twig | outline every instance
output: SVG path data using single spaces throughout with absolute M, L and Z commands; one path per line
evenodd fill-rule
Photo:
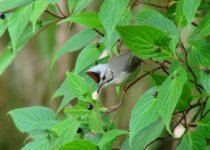
M 124 100 L 126 94 L 124 93 L 121 98 L 120 102 L 116 105 L 111 108 L 108 109 L 110 110 L 106 112 L 101 118 L 103 118 L 109 114 L 115 111 L 120 108 L 123 104 Z
M 97 29 L 95 28 L 93 28 L 93 30 L 103 37 L 106 36 L 104 34 Z
M 148 3 L 143 3 L 146 5 L 151 6 L 162 9 L 167 9 L 169 7 L 165 6 L 161 6 L 156 4 Z
M 131 10 L 136 6 L 142 3 L 144 1 L 142 0 L 131 0 L 130 7 Z
M 129 90 L 133 85 L 146 76 L 160 69 L 162 69 L 162 67 L 158 67 L 149 72 L 146 72 L 146 73 L 139 77 L 134 81 L 128 85 L 125 89 L 125 90 Z
M 179 138 L 175 138 L 167 136 L 165 137 L 159 137 L 155 139 L 145 146 L 144 150 L 146 150 L 149 146 L 158 141 L 166 141 L 175 140 L 179 140 Z
M 204 118 L 210 111 L 210 109 L 208 109 L 206 113 L 203 114 L 202 118 Z
M 204 113 L 204 115 L 202 111 L 200 119 L 203 119 L 210 111 L 210 109 L 209 109 Z M 207 101 L 209 98 L 209 96 L 207 96 L 205 100 L 206 104 L 205 102 L 203 110 L 204 111 Z
M 38 34 L 53 24 L 61 20 L 59 19 L 55 19 L 55 20 L 49 23 L 39 31 L 36 33 L 34 34 L 36 35 L 32 36 L 34 37 L 29 40 L 30 41 L 35 38 Z
M 191 24 L 196 27 L 199 26 L 194 22 L 191 23 Z
M 197 127 L 197 124 L 195 123 L 189 123 L 188 126 L 191 127 Z
M 187 67 L 188 70 L 192 75 L 194 79 L 194 83 L 197 90 L 201 95 L 202 91 L 200 89 L 199 87 L 198 89 L 197 83 L 197 79 L 196 75 L 190 66 L 189 67 L 188 60 L 188 55 L 183 43 L 182 44 L 181 40 L 179 46 L 180 44 L 180 48 L 183 54 L 184 59 L 184 63 Z
M 57 3 L 56 6 L 61 15 L 65 18 L 67 17 L 63 12 Z
M 55 14 L 49 10 L 46 10 L 43 12 L 47 13 L 56 18 L 63 19 L 67 18 L 65 17 L 59 16 L 56 14 Z
M 186 118 L 186 114 L 187 113 L 183 112 L 183 117 L 184 123 L 184 127 L 188 130 L 187 122 Z
M 198 103 L 190 105 L 190 107 L 185 111 L 185 115 L 182 116 L 179 120 L 174 126 L 173 128 L 172 126 L 172 132 L 182 121 L 183 120 L 184 120 L 189 111 L 194 108 L 201 106 L 201 105 L 207 103 L 204 101 L 200 102 L 202 101 L 198 101 Z M 183 113 L 183 111 L 178 111 L 180 112 L 176 112 L 172 115 L 175 115 L 179 113 Z
M 117 50 L 119 53 L 121 48 L 123 44 L 123 43 L 121 39 L 120 38 L 117 42 Z
M 160 64 L 160 66 L 165 74 L 168 76 L 169 74 L 167 70 L 166 71 L 166 66 L 164 65 L 165 61 L 163 63 L 156 61 L 153 62 L 157 63 L 159 66 Z

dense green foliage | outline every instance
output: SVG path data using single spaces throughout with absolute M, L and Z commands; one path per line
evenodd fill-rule
M 74 23 L 82 25 L 85 29 L 79 32 L 66 41 L 66 42 L 60 50 L 56 51 L 53 57 L 51 67 L 53 68 L 55 62 L 65 54 L 71 52 L 81 50 L 76 62 L 74 70 L 66 73 L 66 78 L 56 92 L 54 93 L 53 98 L 62 96 L 62 101 L 55 112 L 49 108 L 41 106 L 37 106 L 25 108 L 18 108 L 10 111 L 9 114 L 20 132 L 27 133 L 31 140 L 21 149 L 26 150 L 46 150 L 50 149 L 67 150 L 110 150 L 117 142 L 118 136 L 124 136 L 125 140 L 120 145 L 120 149 L 125 150 L 134 150 L 143 149 L 149 146 L 153 146 L 153 142 L 160 140 L 178 140 L 175 145 L 177 150 L 197 150 L 210 149 L 206 142 L 210 137 L 210 103 L 209 99 L 210 89 L 210 2 L 207 0 L 172 0 L 168 2 L 166 6 L 155 5 L 152 0 L 104 0 L 102 3 L 98 12 L 88 12 L 84 9 L 95 2 L 92 0 L 67 0 L 69 12 L 69 16 L 63 14 L 61 9 L 59 15 L 55 13 L 55 9 L 59 0 L 2 0 L 0 3 L 0 37 L 7 30 L 11 40 L 3 51 L 0 57 L 0 75 L 9 66 L 24 46 L 34 37 L 43 30 L 53 24 Z M 128 130 L 121 130 L 114 123 L 110 115 L 111 109 L 103 107 L 99 100 L 94 100 L 91 95 L 96 89 L 96 83 L 85 74 L 85 71 L 96 63 L 104 62 L 108 62 L 108 57 L 120 52 L 122 45 L 126 47 L 135 55 L 147 62 L 156 64 L 157 67 L 153 69 L 146 63 L 139 80 L 146 76 L 150 76 L 154 82 L 152 86 L 140 96 L 132 111 Z M 180 123 L 185 129 L 184 134 L 180 137 L 174 137 L 174 131 Z M 139 83 L 135 81 L 123 89 L 119 93 L 123 100 L 132 85 Z M 100 55 L 107 49 L 110 55 L 103 59 L 99 59 Z M 53 16 L 49 20 L 42 17 L 46 13 Z M 70 104 L 73 99 L 77 100 L 76 104 Z M 64 116 L 60 117 L 59 112 L 63 112 Z M 188 115 L 190 111 L 195 112 L 190 116 Z M 187 29 L 188 35 L 184 35 Z M 146 73 L 143 71 L 151 69 Z M 143 4 L 143 8 L 138 6 Z M 172 120 L 177 117 L 177 121 Z

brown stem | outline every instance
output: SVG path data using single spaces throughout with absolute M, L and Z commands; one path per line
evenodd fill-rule
M 158 141 L 166 141 L 175 140 L 179 140 L 179 138 L 175 138 L 168 136 L 164 137 L 159 137 L 155 139 L 145 146 L 144 150 L 146 150 L 149 146 Z
M 197 90 L 201 95 L 202 91 L 200 89 L 200 87 L 199 89 L 197 83 L 197 79 L 196 75 L 190 66 L 189 67 L 188 60 L 188 54 L 185 48 L 183 42 L 182 44 L 181 40 L 179 46 L 180 44 L 180 48 L 183 54 L 184 59 L 184 63 L 187 67 L 188 70 L 192 75 L 194 79 L 194 83 Z
M 156 4 L 148 3 L 143 3 L 146 5 L 151 6 L 162 9 L 167 9 L 169 7 L 165 6 L 161 6 Z
M 57 3 L 56 6 L 61 15 L 65 18 L 67 17 L 63 12 Z
M 53 24 L 59 21 L 60 21 L 60 19 L 57 19 L 53 20 L 53 21 L 49 23 L 39 31 L 36 33 L 35 34 L 33 38 L 31 39 L 30 40 L 30 41 L 35 38 L 38 34 Z
M 141 76 L 139 77 L 125 88 L 125 90 L 129 90 L 133 85 L 146 76 L 160 69 L 162 69 L 162 67 L 158 67 L 149 72 L 147 72 Z
M 106 36 L 104 34 L 97 29 L 95 28 L 93 28 L 93 30 L 103 37 Z
M 172 115 L 175 115 L 179 113 L 181 113 L 185 112 L 184 113 L 185 115 L 182 116 L 179 120 L 174 126 L 173 128 L 172 126 L 172 132 L 182 121 L 183 120 L 184 120 L 189 111 L 194 108 L 201 106 L 201 105 L 206 103 L 206 101 L 201 101 L 197 100 L 199 101 L 195 104 L 190 105 L 190 107 L 184 112 L 185 111 L 182 111 L 176 112 Z
M 108 109 L 110 110 L 106 112 L 101 118 L 103 118 L 109 114 L 119 109 L 123 104 L 126 93 L 123 93 L 123 94 L 119 103 L 116 105 Z
M 56 18 L 63 19 L 67 18 L 65 17 L 59 16 L 56 14 L 55 14 L 49 10 L 46 10 L 43 12 L 47 13 Z

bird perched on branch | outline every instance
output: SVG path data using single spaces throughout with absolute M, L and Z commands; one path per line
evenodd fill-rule
M 141 59 L 137 57 L 132 55 L 132 53 L 128 51 L 128 52 L 121 53 L 120 55 L 116 57 L 111 59 L 111 61 L 105 64 L 99 64 L 89 69 L 86 73 L 88 75 L 97 82 L 98 86 L 97 90 L 97 94 L 103 87 L 110 85 L 119 85 L 127 81 L 132 74 L 138 70 L 137 68 L 139 68 L 142 61 Z

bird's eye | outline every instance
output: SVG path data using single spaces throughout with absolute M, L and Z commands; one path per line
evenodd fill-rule
M 104 75 L 102 78 L 102 80 L 105 80 L 106 79 Z

